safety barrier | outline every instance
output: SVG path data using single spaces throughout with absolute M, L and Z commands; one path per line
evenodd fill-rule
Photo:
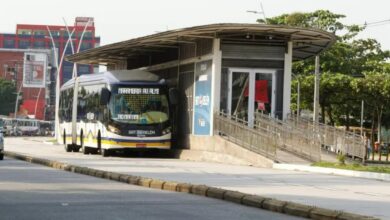
M 363 137 L 355 132 L 351 132 L 328 125 L 320 123 L 313 123 L 313 121 L 299 117 L 295 115 L 290 115 L 286 121 L 287 124 L 290 124 L 298 129 L 300 129 L 307 132 L 311 132 L 315 134 L 314 137 L 316 137 L 320 143 L 323 148 L 330 151 L 347 155 L 353 158 L 360 158 L 364 161 L 366 153 L 366 149 Z
M 275 161 L 277 147 L 280 140 L 279 134 L 271 130 L 267 130 L 259 127 L 255 129 L 248 127 L 248 122 L 240 118 L 231 116 L 222 112 L 215 114 L 214 121 L 214 129 L 216 133 L 226 138 L 230 141 L 239 145 L 249 150 L 260 154 Z

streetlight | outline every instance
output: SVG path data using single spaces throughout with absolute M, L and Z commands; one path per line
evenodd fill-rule
M 59 108 L 59 103 L 60 83 L 60 73 L 62 66 L 65 54 L 65 52 L 71 38 L 71 36 L 74 32 L 74 29 L 71 33 L 71 34 L 64 47 L 62 55 L 60 59 L 60 63 L 58 63 L 58 56 L 57 51 L 55 45 L 54 39 L 51 33 L 49 26 L 46 26 L 51 40 L 54 53 L 57 75 L 56 80 L 56 94 L 55 113 L 55 138 L 58 139 L 59 131 L 59 114 L 58 116 Z
M 267 23 L 267 19 L 264 11 L 262 3 L 260 1 L 260 5 L 261 11 L 249 10 L 247 10 L 248 13 L 261 14 L 262 14 L 264 19 L 264 23 Z

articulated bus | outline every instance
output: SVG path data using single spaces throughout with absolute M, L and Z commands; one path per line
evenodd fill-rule
M 138 148 L 171 149 L 171 132 L 170 105 L 176 102 L 176 91 L 169 89 L 165 80 L 160 78 L 156 75 L 142 70 L 117 70 L 100 73 L 84 75 L 70 80 L 62 86 L 60 96 L 59 119 L 59 143 L 63 143 L 67 152 L 82 150 L 84 154 L 100 152 L 103 157 L 108 156 L 111 152 L 131 148 Z

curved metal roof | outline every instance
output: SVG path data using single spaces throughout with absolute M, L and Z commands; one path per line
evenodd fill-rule
M 222 42 L 253 44 L 273 45 L 277 46 L 284 45 L 289 41 L 293 41 L 293 60 L 302 60 L 316 55 L 327 48 L 334 43 L 336 39 L 334 34 L 321 30 L 296 27 L 274 25 L 258 24 L 248 24 L 224 23 L 222 24 L 213 24 L 173 30 L 111 44 L 83 51 L 77 54 L 67 56 L 67 60 L 72 62 L 88 64 L 105 64 L 116 63 L 119 61 L 127 60 L 127 58 L 142 55 L 146 55 L 169 48 L 169 49 L 176 48 L 181 44 L 192 43 L 196 40 L 201 39 L 207 39 L 220 38 Z

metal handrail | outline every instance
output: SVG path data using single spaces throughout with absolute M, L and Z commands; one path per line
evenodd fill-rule
M 276 157 L 276 152 L 278 144 L 280 138 L 277 133 L 272 131 L 268 131 L 263 129 L 257 129 L 248 127 L 248 123 L 247 121 L 236 116 L 231 116 L 222 112 L 220 112 L 215 114 L 214 119 L 214 128 L 215 132 L 232 142 L 237 144 L 249 150 L 260 154 L 275 161 Z
M 361 158 L 363 162 L 365 158 L 366 150 L 364 139 L 361 135 L 352 132 L 337 128 L 332 126 L 317 122 L 315 122 L 290 114 L 286 121 L 286 123 L 292 124 L 301 129 L 307 131 L 313 131 L 319 139 L 321 146 L 328 150 L 336 153 L 340 153 L 348 155 L 354 158 L 355 157 Z

